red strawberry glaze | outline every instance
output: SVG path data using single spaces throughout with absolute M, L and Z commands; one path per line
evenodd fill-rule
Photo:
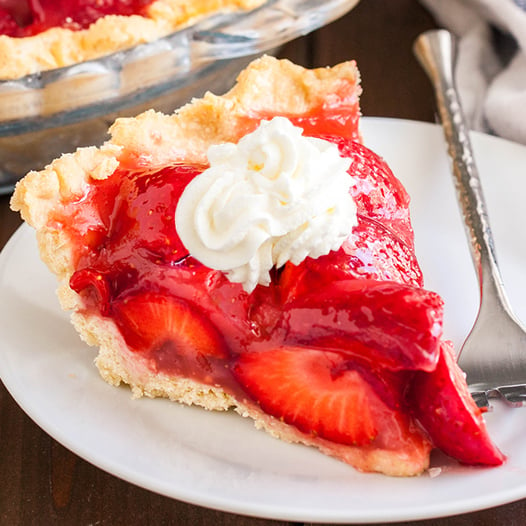
M 264 288 L 252 297 L 249 305 L 248 296 L 239 284 L 231 284 L 222 273 L 204 266 L 190 256 L 175 231 L 174 213 L 181 193 L 190 180 L 203 170 L 203 166 L 173 165 L 153 172 L 135 171 L 120 169 L 107 179 L 100 181 L 93 181 L 87 194 L 79 197 L 79 201 L 66 205 L 64 210 L 54 218 L 55 227 L 67 230 L 76 249 L 74 266 L 77 270 L 69 281 L 72 289 L 82 294 L 87 309 L 97 311 L 106 316 L 114 316 L 114 305 L 146 292 L 153 292 L 187 302 L 206 314 L 222 330 L 226 324 L 230 329 L 224 331 L 233 339 L 246 338 L 247 332 L 252 333 L 249 309 L 255 311 L 254 299 L 259 295 L 271 294 L 273 289 Z M 127 336 L 136 350 L 144 350 L 134 344 Z M 224 309 L 224 304 L 230 306 L 227 313 Z
M 421 433 L 411 401 L 407 399 L 415 374 L 426 375 L 434 370 L 440 355 L 441 319 L 442 302 L 438 296 L 422 289 L 419 267 L 411 254 L 413 240 L 407 212 L 408 200 L 404 190 L 372 153 L 347 141 L 335 140 L 343 152 L 355 158 L 353 163 L 359 174 L 354 191 L 360 219 L 353 244 L 362 248 L 361 257 L 346 248 L 296 267 L 289 265 L 283 270 L 275 271 L 270 287 L 258 286 L 249 296 L 239 284 L 230 283 L 222 273 L 204 266 L 190 256 L 176 233 L 174 215 L 179 197 L 189 181 L 206 167 L 176 164 L 153 171 L 122 166 L 107 180 L 92 181 L 87 192 L 55 215 L 53 227 L 67 231 L 76 250 L 70 286 L 84 298 L 85 312 L 113 318 L 129 348 L 147 360 L 153 371 L 187 376 L 211 385 L 218 385 L 249 403 L 259 404 L 273 395 L 253 388 L 253 371 L 246 369 L 265 363 L 256 356 L 288 348 L 308 357 L 328 352 L 345 371 L 356 371 L 382 400 L 380 413 L 375 410 L 370 430 L 382 426 L 381 440 L 373 432 L 371 447 L 387 447 L 389 421 L 397 423 L 392 429 L 410 429 L 425 451 L 426 438 Z M 310 423 L 280 414 L 271 404 L 268 414 L 289 421 L 304 433 Z M 457 407 L 455 418 L 460 421 L 472 418 L 463 407 Z M 341 441 L 356 442 L 354 431 L 345 432 Z M 371 184 L 377 176 L 380 190 L 371 190 Z M 433 440 L 434 427 L 431 423 L 426 430 Z M 398 268 L 393 271 L 393 260 L 399 261 Z M 429 381 L 432 386 L 436 376 L 430 374 Z M 368 260 L 370 271 L 362 270 Z M 324 426 L 323 417 L 315 426 Z
M 434 444 L 447 454 L 468 465 L 483 465 L 496 466 L 502 464 L 505 458 L 502 452 L 494 445 L 484 424 L 481 409 L 477 407 L 468 390 L 463 373 L 457 365 L 454 352 L 450 342 L 442 342 L 439 360 L 437 366 L 433 371 L 426 373 L 420 371 L 416 373 L 407 396 L 415 414 L 433 440 Z
M 330 318 L 322 314 L 328 309 L 325 301 L 313 309 L 303 309 L 301 301 L 294 303 L 290 292 L 285 294 L 289 271 L 277 272 L 271 287 L 259 287 L 250 296 L 243 291 L 241 285 L 230 283 L 223 274 L 202 265 L 190 256 L 177 235 L 174 222 L 175 209 L 180 195 L 190 180 L 203 170 L 203 166 L 175 165 L 151 172 L 121 168 L 106 180 L 93 182 L 87 195 L 81 197 L 82 206 L 72 203 L 56 221 L 75 238 L 73 243 L 77 248 L 75 266 L 77 270 L 71 278 L 71 287 L 85 297 L 86 308 L 98 310 L 104 316 L 115 316 L 115 306 L 145 292 L 153 292 L 184 301 L 210 319 L 224 336 L 227 345 L 234 355 L 249 348 L 265 349 L 277 340 L 289 339 L 307 346 L 310 332 L 304 325 L 307 317 L 314 316 L 321 320 Z M 420 349 L 427 347 L 426 358 L 417 358 L 410 345 L 402 354 L 406 356 L 403 367 L 428 369 L 434 355 L 437 337 L 434 316 L 439 316 L 441 307 L 423 289 L 409 287 L 410 292 L 417 295 L 420 303 L 393 316 L 387 312 L 392 304 L 391 289 L 398 290 L 399 286 L 394 281 L 389 289 L 372 295 L 371 312 L 378 306 L 378 313 L 364 315 L 365 325 L 370 327 L 363 354 L 376 361 L 386 347 L 377 338 L 390 323 L 399 327 L 400 341 L 411 340 L 413 331 L 431 335 Z M 374 228 L 364 230 L 360 237 L 364 240 L 363 252 L 370 254 L 370 266 L 379 269 L 385 267 L 384 275 L 389 275 L 391 262 L 397 260 L 402 242 L 387 230 L 383 242 Z M 346 283 L 359 295 L 363 294 L 360 284 L 368 284 L 361 275 L 354 257 L 342 249 L 330 257 L 340 259 L 339 275 L 331 275 L 321 259 L 319 272 L 328 284 L 336 279 Z M 338 329 L 338 342 L 352 342 L 367 329 L 354 323 Z M 358 205 L 364 216 L 381 216 L 382 201 L 362 200 Z M 414 283 L 415 264 L 412 259 L 407 265 L 401 263 L 397 274 L 409 276 L 398 281 Z M 348 285 L 341 290 L 330 289 L 331 298 L 343 307 L 349 294 Z M 396 350 L 382 358 L 386 366 L 391 367 Z M 322 345 L 327 345 L 325 332 L 319 329 L 316 333 Z M 380 245 L 383 258 L 374 256 L 373 244 Z M 293 294 L 301 297 L 301 279 L 294 279 L 299 288 Z M 376 340 L 378 344 L 375 353 L 368 349 Z M 372 290 L 379 290 L 377 281 L 371 281 Z M 288 297 L 290 305 L 284 309 L 283 297 Z M 165 355 L 162 367 L 170 367 Z M 403 196 L 397 201 L 406 204 Z M 325 329 L 331 334 L 330 323 Z M 303 276 L 308 283 L 310 275 Z M 324 297 L 321 291 L 316 298 Z
M 307 258 L 298 266 L 287 263 L 282 278 L 282 286 L 285 296 L 289 300 L 311 290 L 318 285 L 336 280 L 353 278 L 395 281 L 399 283 L 423 287 L 422 273 L 415 256 L 413 234 L 409 214 L 409 196 L 383 159 L 360 143 L 329 136 L 320 136 L 337 144 L 342 155 L 353 160 L 350 170 L 355 182 L 350 191 L 357 205 L 358 223 L 340 250 L 315 259 Z
M 394 282 L 357 279 L 337 280 L 283 305 L 284 341 L 288 344 L 298 344 L 336 350 L 351 357 L 358 356 L 389 370 L 415 370 L 432 371 L 436 366 L 438 358 L 438 347 L 442 333 L 443 302 L 438 295 L 421 288 L 402 285 Z
M 420 271 L 411 249 L 401 238 L 412 240 L 412 232 L 406 221 L 408 200 L 404 190 L 389 172 L 382 178 L 378 176 L 381 194 L 385 199 L 370 197 L 371 178 L 382 171 L 376 169 L 372 175 L 360 176 L 354 189 L 361 223 L 350 239 L 361 248 L 353 251 L 347 246 L 319 260 L 308 260 L 307 272 L 293 276 L 294 292 L 288 291 L 291 270 L 287 268 L 271 287 L 260 287 L 249 297 L 239 285 L 228 282 L 223 274 L 203 266 L 190 256 L 177 235 L 174 223 L 175 210 L 180 195 L 190 180 L 202 170 L 203 166 L 174 165 L 151 173 L 122 168 L 106 180 L 93 182 L 87 195 L 82 197 L 82 207 L 70 204 L 64 214 L 76 229 L 67 228 L 66 219 L 57 218 L 58 223 L 76 237 L 74 244 L 77 248 L 76 271 L 71 280 L 71 287 L 85 296 L 88 305 L 97 309 L 104 315 L 110 315 L 113 302 L 145 290 L 150 290 L 182 298 L 205 309 L 214 322 L 223 329 L 233 348 L 267 341 L 278 324 L 280 329 L 277 333 L 281 339 L 285 324 L 280 320 L 283 316 L 282 299 L 291 300 L 313 284 L 310 280 L 320 278 L 320 283 L 361 278 L 356 283 L 368 283 L 362 278 L 387 279 L 413 285 L 420 283 Z M 379 163 L 373 153 L 356 144 L 338 139 L 338 144 L 343 153 L 350 155 L 357 150 L 362 164 L 371 156 Z M 394 216 L 400 222 L 399 231 L 403 231 L 403 236 L 396 236 L 381 225 L 380 219 L 392 220 Z M 423 314 L 424 323 L 416 329 L 434 330 L 433 315 Z M 423 311 L 437 311 L 436 305 L 422 300 Z M 344 338 L 353 339 L 358 330 L 345 331 Z M 398 320 L 400 327 L 415 325 L 410 321 Z M 383 331 L 385 323 L 380 321 L 376 330 Z M 420 368 L 422 363 L 410 363 L 411 368 Z M 380 294 L 386 301 L 391 292 Z M 297 337 L 297 331 L 294 327 L 290 332 Z M 377 320 L 385 319 L 380 311 Z M 321 304 L 319 311 L 327 307 Z M 230 305 L 225 311 L 223 304 Z
M 327 135 L 357 142 L 361 140 L 361 136 L 358 129 L 359 117 L 358 99 L 354 96 L 344 93 L 339 95 L 345 99 L 349 98 L 346 106 L 332 106 L 328 105 L 320 110 L 310 115 L 298 116 L 291 116 L 290 119 L 293 124 L 304 129 L 306 135 Z
M 329 140 L 337 143 L 340 137 L 342 144 L 348 141 L 354 141 L 358 144 L 361 140 L 361 134 L 359 130 L 359 120 L 360 116 L 358 95 L 354 87 L 350 86 L 337 95 L 337 101 L 330 100 L 310 113 L 299 116 L 282 113 L 278 115 L 288 118 L 296 126 L 301 127 L 306 135 L 313 136 L 328 136 Z M 255 130 L 262 120 L 270 120 L 278 114 L 267 115 L 259 113 L 252 116 L 246 115 L 237 125 L 241 137 Z
M 85 29 L 100 18 L 109 15 L 121 15 L 126 16 L 143 14 L 145 10 L 154 0 L 23 0 L 1 0 L 0 5 L 0 34 L 12 37 L 25 37 L 37 34 L 54 27 L 62 27 L 73 30 Z

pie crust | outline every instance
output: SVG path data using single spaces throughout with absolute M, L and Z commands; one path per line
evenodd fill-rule
M 16 79 L 30 74 L 67 66 L 96 58 L 160 38 L 214 13 L 239 10 L 253 9 L 263 4 L 265 0 L 156 0 L 146 8 L 146 16 L 132 15 L 133 16 L 109 15 L 101 18 L 87 28 L 76 31 L 67 28 L 55 27 L 30 37 L 16 38 L 0 34 L 0 56 L 5 57 L 0 63 L 0 80 Z

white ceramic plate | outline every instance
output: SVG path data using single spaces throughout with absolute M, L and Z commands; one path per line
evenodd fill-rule
M 508 409 L 499 405 L 486 417 L 492 436 L 509 458 L 504 466 L 492 469 L 463 468 L 438 455 L 433 458 L 434 469 L 418 478 L 398 479 L 372 474 L 362 474 L 307 447 L 285 444 L 255 429 L 251 422 L 233 414 L 213 413 L 160 400 L 132 400 L 128 388 L 112 388 L 101 380 L 92 362 L 96 351 L 82 344 L 59 307 L 54 294 L 55 282 L 39 260 L 32 230 L 22 226 L 0 255 L 0 372 L 3 382 L 22 408 L 50 435 L 91 463 L 126 480 L 159 493 L 196 504 L 242 514 L 286 520 L 314 522 L 383 522 L 431 518 L 486 508 L 526 497 L 526 409 Z M 440 128 L 430 124 L 384 119 L 363 119 L 365 142 L 384 156 L 412 195 L 412 210 L 418 252 L 426 277 L 427 287 L 439 291 L 446 300 L 446 335 L 459 344 L 470 327 L 477 307 L 477 287 L 454 194 Z M 526 148 L 489 136 L 472 136 L 483 181 L 503 273 L 512 300 L 520 316 L 526 318 L 526 259 L 526 240 L 521 227 L 526 223 Z

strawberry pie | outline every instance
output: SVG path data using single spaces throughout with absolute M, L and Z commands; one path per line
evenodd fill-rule
M 493 466 L 501 464 L 505 458 L 489 438 L 482 415 L 471 398 L 451 345 L 442 336 L 443 300 L 423 286 L 422 273 L 415 256 L 408 195 L 382 158 L 364 145 L 359 129 L 359 75 L 354 61 L 327 68 L 308 70 L 286 61 L 263 56 L 241 73 L 235 87 L 222 97 L 209 93 L 169 116 L 152 111 L 113 123 L 110 140 L 99 148 L 83 148 L 54 161 L 42 171 L 29 173 L 17 186 L 11 204 L 37 232 L 41 256 L 58 278 L 61 307 L 71 311 L 73 324 L 86 342 L 99 348 L 96 364 L 104 380 L 114 385 L 129 384 L 134 396 L 163 397 L 212 410 L 234 410 L 279 439 L 312 446 L 361 470 L 396 476 L 414 476 L 428 469 L 431 451 L 436 447 L 463 464 Z
M 0 0 L 0 56 L 5 57 L 0 63 L 0 79 L 15 79 L 25 75 L 62 67 L 96 58 L 160 38 L 214 13 L 253 9 L 263 4 L 264 0 Z

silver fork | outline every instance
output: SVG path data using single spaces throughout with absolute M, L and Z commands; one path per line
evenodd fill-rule
M 506 294 L 496 257 L 496 253 L 485 201 L 469 138 L 469 131 L 465 121 L 454 80 L 454 66 L 456 54 L 456 42 L 449 32 L 442 30 L 434 30 L 421 34 L 415 42 L 414 52 L 433 84 L 438 109 L 453 166 L 453 172 L 457 194 L 463 213 L 480 289 L 480 307 L 475 323 L 460 351 L 459 364 L 466 374 L 470 391 L 478 406 L 490 408 L 490 398 L 502 398 L 510 405 L 516 407 L 526 405 L 526 330 L 513 312 Z

